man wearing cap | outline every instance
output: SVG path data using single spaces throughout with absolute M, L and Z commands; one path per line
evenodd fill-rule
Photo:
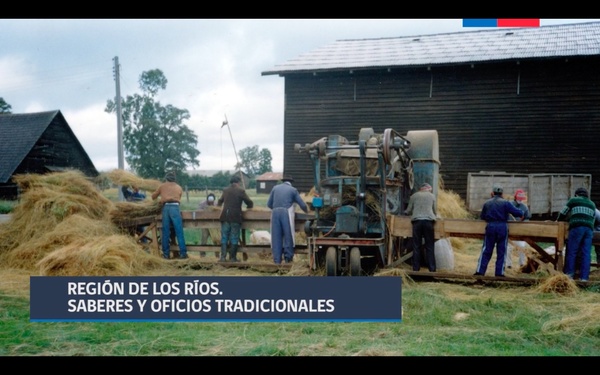
M 239 245 L 241 226 L 243 221 L 242 212 L 242 203 L 246 204 L 247 209 L 252 209 L 254 204 L 247 194 L 244 188 L 240 186 L 241 178 L 237 175 L 233 175 L 230 179 L 230 185 L 224 189 L 222 195 L 217 202 L 217 206 L 222 206 L 220 217 L 221 225 L 221 250 L 219 262 L 225 262 L 229 243 L 231 247 L 229 254 L 229 261 L 234 262 L 240 262 L 237 258 L 237 253 Z
M 484 204 L 480 216 L 481 219 L 487 222 L 481 253 L 478 260 L 475 276 L 484 276 L 493 253 L 495 247 L 497 253 L 495 267 L 495 277 L 505 277 L 504 273 L 506 254 L 508 239 L 508 223 L 510 216 L 521 218 L 524 216 L 524 212 L 516 207 L 510 202 L 503 198 L 503 188 L 499 185 L 494 185 L 492 190 L 491 197 Z
M 436 218 L 436 199 L 432 191 L 431 185 L 427 183 L 423 183 L 420 187 L 419 191 L 415 192 L 410 198 L 405 214 L 411 215 L 413 251 L 412 258 L 412 267 L 413 271 L 419 271 L 421 264 L 421 246 L 424 241 L 428 268 L 430 272 L 436 272 L 435 249 L 434 226 Z
M 179 258 L 184 259 L 188 258 L 183 229 L 183 222 L 180 210 L 180 202 L 183 192 L 181 186 L 175 182 L 175 172 L 168 172 L 165 177 L 166 181 L 159 186 L 152 194 L 152 199 L 155 200 L 160 196 L 160 203 L 163 205 L 162 210 L 162 228 L 161 241 L 163 258 L 170 259 L 170 229 L 172 224 L 177 241 L 180 251 Z
M 527 205 L 524 202 L 527 200 L 525 191 L 521 189 L 517 189 L 514 195 L 514 199 L 512 203 L 515 207 L 523 211 L 524 214 L 520 221 L 529 221 L 531 215 Z M 526 258 L 524 250 L 526 243 L 525 241 L 513 241 L 510 243 L 519 249 L 519 266 L 524 266 Z M 507 268 L 512 268 L 512 245 L 507 247 L 506 255 L 505 264 Z M 511 221 L 516 221 L 516 219 L 511 215 Z
M 575 273 L 575 268 L 578 256 L 581 260 L 579 273 L 581 281 L 588 281 L 589 277 L 591 262 L 591 252 L 596 206 L 594 202 L 589 199 L 589 194 L 586 188 L 580 187 L 575 192 L 575 196 L 569 199 L 565 206 L 558 214 L 557 221 L 569 221 L 569 229 L 564 269 L 563 272 L 573 280 Z
M 200 210 L 204 210 L 208 207 L 212 207 L 215 206 L 215 202 L 216 198 L 214 194 L 210 192 L 207 196 L 206 200 L 203 201 L 199 203 L 198 208 Z M 201 244 L 199 245 L 207 245 L 208 239 L 208 238 L 212 236 L 210 234 L 210 230 L 207 228 L 202 228 L 201 231 Z M 201 257 L 205 257 L 206 253 L 202 251 L 200 254 Z
M 282 256 L 287 264 L 293 261 L 295 242 L 295 203 L 307 214 L 308 208 L 306 204 L 302 199 L 297 189 L 290 184 L 295 180 L 290 176 L 283 176 L 281 184 L 276 185 L 272 190 L 267 201 L 267 207 L 272 210 L 271 217 L 271 245 L 274 263 L 281 264 Z

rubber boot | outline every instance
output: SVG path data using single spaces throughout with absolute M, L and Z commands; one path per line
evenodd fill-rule
M 238 247 L 239 245 L 235 244 L 237 245 L 232 245 L 230 253 L 230 261 L 233 262 L 239 262 L 239 261 L 236 256 L 237 256 Z
M 221 250 L 220 255 L 219 262 L 225 262 L 226 260 L 227 249 L 227 245 L 225 244 L 221 244 Z

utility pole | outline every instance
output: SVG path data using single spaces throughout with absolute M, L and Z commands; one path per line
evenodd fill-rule
M 122 110 L 121 106 L 120 83 L 120 79 L 118 58 L 116 55 L 114 58 L 114 70 L 116 86 L 116 94 L 115 99 L 117 108 L 116 112 L 117 118 L 118 150 L 118 169 L 124 170 L 123 134 L 122 127 Z M 124 201 L 125 199 L 120 185 L 118 191 L 120 201 Z
M 123 144 L 122 118 L 121 98 L 120 91 L 120 77 L 119 68 L 118 57 L 114 57 L 114 67 L 116 87 L 116 92 L 117 118 L 118 147 L 118 169 L 124 169 Z

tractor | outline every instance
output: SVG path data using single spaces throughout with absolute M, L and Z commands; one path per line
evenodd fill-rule
M 389 128 L 379 135 L 371 128 L 361 128 L 357 141 L 350 141 L 342 135 L 332 135 L 303 146 L 297 143 L 294 147 L 296 152 L 309 154 L 314 174 L 314 195 L 312 199 L 312 206 L 315 212 L 314 218 L 304 223 L 311 270 L 325 268 L 326 276 L 358 276 L 371 275 L 399 257 L 400 240 L 390 238 L 387 223 L 389 215 L 403 215 L 414 187 L 426 181 L 433 186 L 433 192 L 437 197 L 439 174 L 438 138 L 436 130 L 410 131 L 404 136 Z

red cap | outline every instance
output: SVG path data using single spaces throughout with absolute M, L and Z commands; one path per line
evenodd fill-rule
M 527 200 L 527 198 L 525 192 L 521 189 L 519 189 L 515 191 L 515 200 L 518 201 L 523 201 Z

